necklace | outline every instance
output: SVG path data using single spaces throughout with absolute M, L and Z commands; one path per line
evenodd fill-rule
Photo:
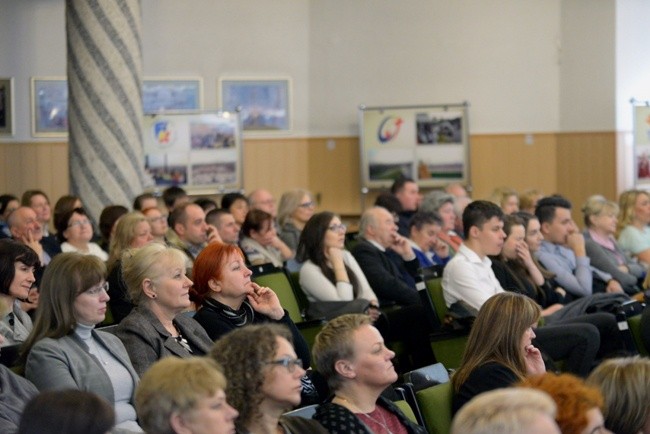
M 387 434 L 393 434 L 389 427 L 387 422 L 384 416 L 382 411 L 378 411 L 379 416 L 381 417 L 381 421 L 377 419 L 370 414 L 378 410 L 377 406 L 376 408 L 370 412 L 366 413 L 362 411 L 357 405 L 344 397 L 336 394 L 335 398 L 348 404 L 345 406 L 352 410 L 359 410 L 358 412 L 352 411 L 359 417 L 363 416 L 374 422 L 385 430 Z

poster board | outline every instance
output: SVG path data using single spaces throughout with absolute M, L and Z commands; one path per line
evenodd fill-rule
M 421 188 L 431 188 L 443 186 L 450 182 L 461 182 L 469 185 L 469 160 L 468 103 L 459 104 L 383 107 L 359 107 L 360 124 L 361 180 L 362 189 L 377 189 L 390 187 L 395 179 L 401 175 L 413 178 Z
M 634 185 L 638 187 L 650 188 L 650 101 L 637 101 L 632 98 L 631 102 L 633 106 L 634 132 L 634 166 Z
M 164 188 L 171 185 L 177 185 L 184 188 L 191 194 L 214 194 L 243 189 L 242 140 L 240 119 L 238 112 L 216 111 L 214 112 L 182 112 L 145 115 L 143 125 L 145 161 L 145 168 L 152 177 L 156 188 Z

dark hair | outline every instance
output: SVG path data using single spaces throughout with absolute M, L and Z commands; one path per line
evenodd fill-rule
M 40 264 L 38 256 L 35 251 L 26 245 L 11 239 L 0 239 L 0 293 L 5 294 L 9 294 L 9 289 L 15 277 L 15 262 L 20 262 L 30 267 L 36 267 Z
M 56 223 L 57 215 L 62 214 L 74 208 L 74 205 L 76 201 L 82 202 L 78 196 L 70 195 L 64 195 L 58 199 L 55 205 L 53 213 L 54 215 L 54 220 Z
M 247 213 L 246 217 L 242 226 L 242 232 L 245 236 L 249 237 L 252 231 L 260 232 L 263 226 L 266 221 L 270 221 L 273 226 L 273 217 L 268 213 L 264 211 L 257 209 L 253 209 Z
M 222 215 L 231 214 L 229 210 L 222 208 L 218 208 L 210 211 L 206 214 L 206 223 L 212 225 L 217 226 L 217 223 Z
M 551 223 L 555 216 L 555 212 L 556 208 L 562 208 L 571 210 L 572 206 L 570 202 L 565 197 L 558 195 L 553 195 L 542 198 L 538 202 L 535 211 L 536 216 L 540 222 L 540 224 L 545 223 Z
M 23 411 L 18 430 L 18 434 L 104 434 L 110 431 L 115 426 L 115 412 L 112 406 L 105 400 L 93 393 L 81 390 L 69 389 L 70 390 L 48 391 L 42 392 L 29 401 Z
M 203 197 L 195 199 L 194 203 L 198 205 L 205 211 L 210 208 L 214 209 L 218 208 L 218 207 L 217 203 L 213 200 L 208 198 Z
M 72 217 L 75 213 L 83 216 L 87 216 L 86 211 L 82 208 L 74 208 L 59 214 L 56 214 L 54 224 L 57 232 L 56 236 L 59 242 L 62 243 L 66 241 L 66 239 L 63 233 L 65 232 L 68 227 L 69 222 Z
M 142 202 L 147 199 L 156 199 L 156 197 L 153 193 L 147 192 L 136 196 L 133 202 L 133 209 L 138 211 L 142 211 Z
M 439 226 L 443 226 L 443 222 L 439 214 L 433 212 L 417 211 L 411 218 L 408 225 L 409 231 L 414 227 L 420 231 L 424 225 L 429 225 L 434 224 Z
M 11 201 L 18 201 L 18 199 L 16 196 L 9 194 L 2 194 L 4 195 L 0 195 L 0 215 L 5 213 L 3 212 L 5 212 L 8 205 Z
M 232 192 L 234 193 L 228 193 L 222 196 L 221 201 L 221 208 L 229 210 L 232 205 L 238 200 L 242 200 L 248 203 L 248 199 L 243 194 L 236 192 Z
M 170 209 L 173 208 L 174 204 L 178 198 L 187 197 L 187 192 L 183 188 L 176 186 L 171 186 L 164 190 L 162 196 L 164 204 Z
M 528 223 L 533 219 L 537 219 L 537 217 L 536 216 L 525 211 L 518 211 L 518 212 L 511 214 L 518 217 L 523 221 L 523 223 L 526 230 L 528 227 Z
M 109 205 L 103 209 L 100 215 L 99 220 L 99 227 L 100 233 L 103 239 L 107 242 L 110 238 L 111 232 L 114 225 L 119 218 L 124 215 L 128 213 L 128 209 L 124 206 L 120 205 Z
M 401 175 L 395 179 L 391 187 L 390 191 L 393 195 L 399 192 L 404 189 L 405 185 L 408 183 L 415 183 L 415 179 L 405 176 Z
M 31 201 L 32 197 L 39 195 L 41 195 L 45 197 L 49 204 L 49 199 L 47 195 L 41 190 L 33 189 L 35 190 L 28 190 L 23 193 L 21 200 L 21 204 L 22 206 L 31 207 Z
M 336 284 L 336 278 L 333 269 L 327 265 L 327 261 L 324 250 L 324 239 L 331 223 L 335 216 L 332 212 L 325 211 L 313 215 L 307 222 L 300 235 L 299 243 L 297 249 L 297 257 L 300 262 L 309 260 L 320 268 L 321 272 L 334 284 Z M 350 283 L 353 287 L 353 292 L 355 299 L 360 291 L 360 286 L 355 274 L 345 263 L 346 269 Z
M 462 219 L 465 237 L 469 238 L 469 232 L 472 226 L 475 226 L 481 229 L 484 223 L 494 217 L 496 217 L 500 220 L 503 220 L 504 214 L 501 208 L 497 205 L 491 202 L 483 200 L 477 200 L 468 204 L 463 213 Z
M 374 205 L 382 207 L 386 209 L 390 212 L 394 214 L 399 214 L 403 211 L 402 206 L 398 198 L 394 194 L 387 192 L 382 192 L 376 199 Z

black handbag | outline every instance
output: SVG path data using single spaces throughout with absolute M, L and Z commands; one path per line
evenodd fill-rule
M 329 320 L 344 314 L 355 313 L 366 313 L 370 305 L 370 301 L 361 298 L 348 301 L 320 301 L 310 302 L 308 307 L 306 313 L 308 319 L 324 319 Z

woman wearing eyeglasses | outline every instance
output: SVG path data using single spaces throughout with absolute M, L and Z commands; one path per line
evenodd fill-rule
M 305 373 L 301 359 L 297 357 L 292 344 L 292 334 L 286 327 L 275 324 L 259 324 L 238 329 L 217 340 L 209 355 L 222 366 L 228 382 L 226 390 L 228 401 L 240 414 L 235 423 L 239 433 L 257 434 L 268 433 L 321 433 L 326 431 L 314 420 L 282 415 L 300 403 L 302 386 L 301 379 Z
M 279 228 L 279 237 L 287 246 L 295 252 L 297 250 L 301 232 L 314 213 L 315 205 L 314 199 L 309 191 L 302 189 L 296 189 L 284 193 L 281 198 L 279 203 L 277 216 Z
M 112 334 L 94 329 L 104 319 L 109 298 L 105 278 L 106 269 L 104 263 L 95 256 L 76 253 L 62 253 L 53 258 L 44 273 L 40 288 L 40 298 L 33 329 L 23 347 L 21 356 L 25 363 L 25 376 L 40 390 L 78 389 L 95 393 L 115 406 L 117 427 L 137 431 L 142 431 L 136 422 L 136 414 L 133 404 L 134 391 L 138 381 L 138 377 L 120 340 Z
M 153 243 L 123 254 L 122 267 L 124 281 L 128 289 L 128 294 L 135 307 L 120 323 L 115 332 L 124 344 L 136 371 L 141 375 L 156 361 L 166 356 L 187 357 L 207 354 L 213 342 L 203 328 L 191 318 L 182 313 L 191 307 L 189 292 L 193 282 L 185 275 L 185 257 L 181 250 Z
M 379 315 L 379 303 L 359 265 L 351 253 L 344 249 L 346 227 L 336 215 L 330 212 L 321 212 L 313 216 L 306 224 L 301 234 L 298 250 L 298 259 L 305 262 L 300 270 L 300 285 L 312 304 L 320 302 L 349 302 L 356 299 L 366 299 L 369 307 L 368 312 L 372 319 L 376 320 Z
M 104 261 L 108 260 L 108 254 L 97 244 L 91 241 L 93 234 L 93 228 L 88 216 L 83 208 L 75 208 L 56 215 L 55 222 L 58 240 L 61 244 L 61 248 L 62 252 L 76 252 L 87 255 L 92 255 L 97 257 Z
M 151 226 L 151 231 L 154 241 L 163 244 L 168 244 L 166 237 L 167 232 L 169 228 L 168 225 L 168 215 L 164 214 L 159 208 L 155 207 L 151 208 L 147 208 L 142 210 L 142 212 Z

